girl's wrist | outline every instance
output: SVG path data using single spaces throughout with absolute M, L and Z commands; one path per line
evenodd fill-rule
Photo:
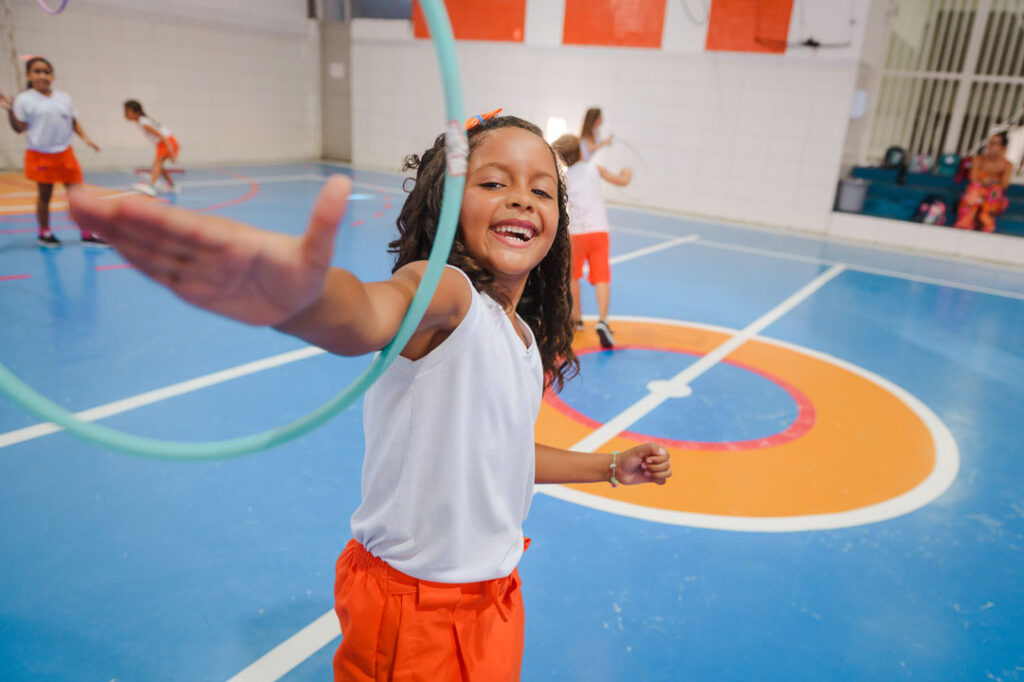
M 604 475 L 603 479 L 610 483 L 611 487 L 616 488 L 620 483 L 617 477 L 618 469 L 618 451 L 610 452 L 611 462 L 609 463 Z

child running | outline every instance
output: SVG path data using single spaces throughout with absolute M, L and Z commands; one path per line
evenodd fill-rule
M 63 183 L 68 191 L 76 184 L 83 182 L 82 171 L 72 148 L 72 133 L 77 133 L 86 144 L 99 153 L 100 147 L 89 138 L 79 123 L 71 98 L 66 93 L 52 89 L 54 69 L 47 59 L 36 55 L 26 62 L 28 88 L 16 96 L 13 101 L 0 92 L 0 107 L 7 109 L 9 125 L 17 133 L 28 132 L 24 160 L 25 176 L 37 183 L 37 198 L 38 244 L 46 248 L 60 248 L 61 242 L 50 230 L 50 204 L 54 184 Z M 83 228 L 80 233 L 84 245 L 105 246 L 105 241 Z
M 166 184 L 167 191 L 177 194 L 180 190 L 171 177 L 164 165 L 167 160 L 176 161 L 180 147 L 177 140 L 170 130 L 153 119 L 147 116 L 140 102 L 136 100 L 127 100 L 124 104 L 124 115 L 127 120 L 136 122 L 147 138 L 156 145 L 156 151 L 150 174 L 149 183 L 137 183 L 132 185 L 132 189 L 151 196 L 155 196 L 159 190 L 157 183 L 158 179 L 162 177 Z
M 577 330 L 583 329 L 580 301 L 580 283 L 584 261 L 589 263 L 589 281 L 594 286 L 599 319 L 595 326 L 601 346 L 606 349 L 614 348 L 614 335 L 607 321 L 610 299 L 609 225 L 601 188 L 601 178 L 618 186 L 626 186 L 632 178 L 632 170 L 626 167 L 616 174 L 597 164 L 581 159 L 581 141 L 573 135 L 563 135 L 553 143 L 553 147 L 562 157 L 568 167 L 566 178 L 572 247 L 572 267 L 571 280 L 574 322 Z
M 535 125 L 511 116 L 484 119 L 470 129 L 466 187 L 455 244 L 424 318 L 396 361 L 364 396 L 365 448 L 361 504 L 350 519 L 353 536 L 336 563 L 335 607 L 344 637 L 334 659 L 335 680 L 519 680 L 524 636 L 524 617 L 517 565 L 527 545 L 522 529 L 536 483 L 607 482 L 613 484 L 664 483 L 671 474 L 669 454 L 653 442 L 612 454 L 570 452 L 534 442 L 534 426 L 545 387 L 558 390 L 579 368 L 573 351 L 569 285 L 570 245 L 565 187 L 554 152 Z M 75 192 L 71 206 L 76 219 L 108 238 L 131 263 L 190 303 L 245 323 L 271 326 L 343 356 L 379 351 L 394 336 L 422 278 L 439 219 L 446 161 L 443 134 L 420 156 L 407 157 L 404 169 L 416 171 L 415 184 L 397 218 L 399 236 L 390 246 L 397 257 L 391 278 L 366 284 L 344 269 L 330 267 L 334 238 L 352 184 L 343 177 L 330 178 L 316 201 L 305 236 L 293 237 L 214 217 L 131 198 L 109 202 Z

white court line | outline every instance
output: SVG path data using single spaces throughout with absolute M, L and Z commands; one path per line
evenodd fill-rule
M 644 256 L 683 244 L 695 241 L 699 238 L 698 235 L 693 234 L 673 239 L 663 243 L 647 247 L 611 258 L 608 262 L 612 265 Z
M 297 350 L 284 353 L 209 374 L 117 401 L 95 407 L 76 413 L 75 416 L 83 421 L 91 422 L 122 413 L 254 373 L 326 353 L 322 348 L 306 347 Z M 63 428 L 51 422 L 47 422 L 0 434 L 0 448 L 6 447 L 61 431 Z
M 228 682 L 267 682 L 281 678 L 314 653 L 328 644 L 341 634 L 340 625 L 333 609 L 322 615 L 253 663 L 229 679 Z
M 242 178 L 231 178 L 212 180 L 182 181 L 176 183 L 185 188 L 197 187 L 235 186 L 251 184 L 311 181 L 321 183 L 325 182 L 331 177 L 309 173 L 305 174 Z M 396 194 L 402 190 L 396 189 L 373 183 L 353 180 L 352 186 L 369 189 L 388 194 Z
M 186 188 L 191 187 L 206 187 L 229 186 L 245 185 L 250 184 L 311 181 L 315 181 L 324 182 L 326 178 L 312 173 L 302 174 L 259 177 L 246 177 L 209 180 L 181 181 L 176 184 Z
M 569 448 L 576 451 L 590 452 L 594 451 L 652 411 L 673 395 L 677 395 L 697 378 L 717 364 L 731 353 L 797 306 L 846 269 L 843 265 L 835 265 L 800 289 L 784 301 L 667 381 L 659 385 L 658 390 L 651 392 Z M 547 492 L 549 486 L 537 486 L 538 492 Z
M 697 244 L 704 246 L 777 258 L 823 265 L 843 265 L 849 270 L 958 289 L 1024 301 L 1024 293 L 920 275 L 916 275 L 900 271 L 814 257 L 788 253 L 755 247 L 737 245 L 701 238 Z M 614 227 L 618 231 L 665 238 L 674 236 L 667 233 L 623 227 Z M 988 268 L 997 266 L 1012 270 L 1012 266 L 1003 266 L 962 261 L 953 261 L 958 264 L 970 267 Z M 876 248 L 866 246 L 862 248 Z M 928 258 L 932 256 L 921 256 Z
M 370 189 L 386 194 L 395 195 L 403 194 L 404 190 L 400 188 L 393 188 L 382 185 L 360 181 L 352 181 L 353 186 Z

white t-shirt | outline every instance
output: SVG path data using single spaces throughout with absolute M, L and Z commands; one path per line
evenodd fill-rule
M 170 137 L 172 134 L 170 130 L 156 121 L 146 116 L 140 116 L 137 122 L 145 135 L 152 143 L 157 144 L 161 142 L 161 137 L 151 132 L 144 127 L 147 125 L 157 130 L 166 138 Z
M 599 132 L 595 130 L 593 133 L 594 138 L 593 147 L 587 139 L 580 137 L 580 148 L 581 160 L 585 161 L 589 161 L 596 152 L 598 146 L 603 140 Z
M 603 199 L 600 173 L 594 164 L 584 161 L 579 161 L 567 169 L 566 178 L 568 198 L 569 226 L 570 234 L 581 234 L 595 232 L 609 232 L 609 227 L 605 205 Z
M 69 95 L 61 91 L 52 90 L 50 96 L 46 96 L 31 88 L 17 95 L 13 104 L 13 112 L 17 119 L 28 124 L 26 145 L 28 149 L 45 153 L 59 153 L 71 146 L 74 120 L 77 115 Z
M 416 362 L 400 356 L 366 393 L 364 403 L 365 454 L 362 477 L 362 502 L 351 518 L 352 536 L 374 555 L 403 572 L 423 580 L 450 583 L 474 582 L 508 576 L 515 568 L 524 550 L 522 529 L 534 492 L 535 458 L 534 425 L 539 412 L 543 388 L 542 362 L 532 334 L 524 321 L 516 318 L 530 345 L 526 347 L 499 304 L 472 288 L 472 303 L 464 319 L 438 347 Z

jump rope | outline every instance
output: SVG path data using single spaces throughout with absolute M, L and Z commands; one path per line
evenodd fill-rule
M 424 314 L 438 284 L 454 240 L 465 183 L 468 141 L 463 122 L 463 104 L 458 64 L 451 24 L 442 0 L 421 0 L 420 4 L 432 37 L 441 72 L 448 123 L 446 129 L 446 172 L 439 223 L 434 242 L 422 280 L 394 339 L 383 348 L 368 368 L 337 396 L 304 417 L 267 431 L 227 440 L 199 442 L 169 441 L 134 435 L 80 419 L 33 389 L 0 363 L 0 390 L 16 404 L 37 417 L 55 423 L 84 440 L 105 447 L 149 458 L 179 460 L 220 460 L 256 452 L 290 441 L 319 427 L 351 405 L 379 378 L 408 342 Z M 56 10 L 51 10 L 40 0 L 47 12 L 58 13 L 64 9 L 67 0 Z

